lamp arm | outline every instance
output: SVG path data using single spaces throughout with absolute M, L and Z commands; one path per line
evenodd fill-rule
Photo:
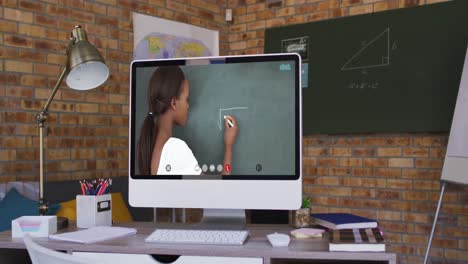
M 39 153 L 40 157 L 40 161 L 39 190 L 39 204 L 38 209 L 40 215 L 45 215 L 48 210 L 48 205 L 44 198 L 44 123 L 46 122 L 48 115 L 48 110 L 50 105 L 53 100 L 58 89 L 65 76 L 69 72 L 68 63 L 67 61 L 67 66 L 63 70 L 58 79 L 46 103 L 41 110 L 37 113 L 36 118 L 39 128 L 39 132 L 40 148 Z M 75 40 L 72 37 L 68 43 L 66 52 L 68 61 L 68 57 L 69 51 Z
M 72 37 L 69 41 L 66 48 L 67 60 L 67 65 L 63 70 L 58 79 L 53 90 L 46 103 L 36 117 L 38 123 L 43 123 L 46 121 L 47 117 L 48 109 L 50 105 L 50 104 L 53 100 L 58 89 L 65 76 L 68 72 L 69 71 L 68 64 L 69 57 L 68 56 L 71 49 L 76 39 L 76 38 Z
M 65 67 L 62 72 L 58 80 L 53 89 L 51 94 L 48 99 L 46 103 L 37 115 L 36 118 L 38 122 L 39 123 L 43 123 L 46 121 L 48 113 L 48 109 L 55 96 L 56 92 L 57 92 L 59 87 L 65 76 L 68 72 L 68 69 Z

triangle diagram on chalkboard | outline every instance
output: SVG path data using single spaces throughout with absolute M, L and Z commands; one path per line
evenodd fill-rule
M 362 42 L 363 47 L 356 53 L 341 67 L 341 71 L 365 69 L 377 67 L 388 66 L 390 63 L 390 28 L 388 28 L 371 40 Z

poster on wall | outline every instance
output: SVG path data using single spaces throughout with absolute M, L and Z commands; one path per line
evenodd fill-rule
M 162 59 L 169 58 L 192 57 L 219 56 L 219 35 L 218 31 L 206 29 L 201 27 L 191 25 L 160 18 L 137 13 L 133 13 L 134 37 L 134 59 Z

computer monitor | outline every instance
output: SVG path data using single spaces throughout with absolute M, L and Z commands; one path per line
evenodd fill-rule
M 132 61 L 130 70 L 129 147 L 129 203 L 135 207 L 241 209 L 297 209 L 301 206 L 302 188 L 301 68 L 301 58 L 296 54 L 256 55 Z

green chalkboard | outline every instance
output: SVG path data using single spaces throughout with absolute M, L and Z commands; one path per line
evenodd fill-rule
M 238 133 L 233 152 L 232 167 L 232 175 L 270 175 L 274 176 L 295 175 L 297 162 L 296 155 L 297 135 L 299 115 L 295 118 L 298 99 L 298 91 L 294 89 L 297 81 L 295 71 L 298 59 L 295 55 L 296 60 L 283 61 L 279 59 L 275 61 L 266 62 L 260 61 L 244 63 L 239 63 L 196 65 L 186 65 L 180 66 L 189 82 L 190 88 L 189 100 L 190 104 L 188 123 L 182 127 L 175 127 L 173 136 L 184 140 L 191 149 L 200 166 L 212 164 L 216 166 L 223 163 L 224 153 L 224 115 L 231 115 L 235 117 L 238 124 Z M 156 67 L 143 67 L 136 70 L 136 113 L 135 118 L 137 135 L 147 111 L 146 100 L 146 93 L 149 80 Z M 209 171 L 204 174 L 219 174 L 218 172 L 210 173 Z M 260 171 L 258 167 L 259 163 L 262 167 Z
M 267 29 L 265 35 L 265 53 L 292 51 L 298 52 L 303 58 L 303 68 L 307 71 L 303 79 L 306 87 L 303 88 L 303 134 L 323 133 L 449 131 L 451 122 L 467 45 L 468 17 L 468 1 L 457 1 L 348 17 Z

